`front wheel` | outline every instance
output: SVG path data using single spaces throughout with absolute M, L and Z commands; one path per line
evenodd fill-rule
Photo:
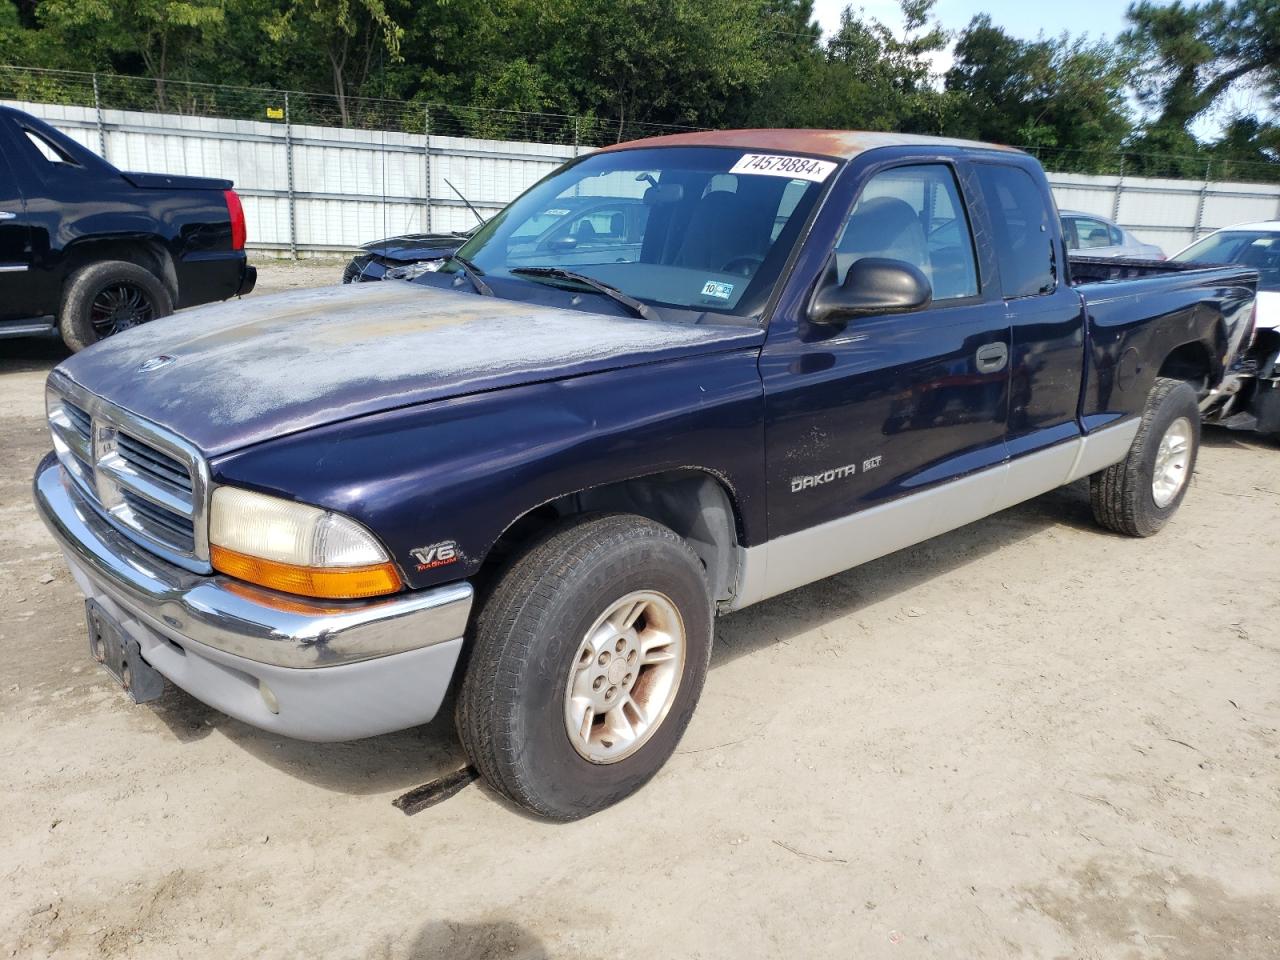
M 1115 531 L 1137 537 L 1151 536 L 1160 530 L 1177 509 L 1185 495 L 1196 462 L 1200 438 L 1200 415 L 1195 390 L 1186 382 L 1158 377 L 1152 389 L 1137 433 L 1125 459 L 1092 476 L 1090 480 L 1091 503 L 1096 520 L 1103 526 Z
M 475 641 L 459 696 L 457 724 L 464 747 L 487 783 L 511 800 L 540 816 L 567 821 L 590 815 L 634 793 L 658 771 L 673 752 L 692 715 L 706 675 L 712 637 L 712 607 L 701 563 L 683 540 L 667 527 L 635 515 L 609 515 L 581 521 L 558 531 L 522 555 L 502 577 L 478 618 Z

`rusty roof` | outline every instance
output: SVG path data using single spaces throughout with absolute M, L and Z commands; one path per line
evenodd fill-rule
M 1018 152 L 1011 147 L 960 139 L 888 132 L 811 129 L 732 129 L 682 133 L 629 141 L 603 148 L 608 151 L 655 146 L 714 146 L 733 147 L 751 150 L 788 151 L 838 157 L 849 159 L 869 149 L 896 146 L 941 146 Z

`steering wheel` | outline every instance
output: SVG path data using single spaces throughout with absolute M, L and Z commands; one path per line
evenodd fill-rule
M 722 266 L 721 272 L 739 275 L 750 278 L 764 262 L 764 258 L 752 255 L 734 257 Z

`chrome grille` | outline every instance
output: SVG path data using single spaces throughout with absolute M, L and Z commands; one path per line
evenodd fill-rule
M 138 544 L 171 561 L 193 571 L 209 572 L 205 510 L 209 486 L 206 464 L 193 447 L 178 437 L 86 391 L 56 372 L 50 379 L 47 400 L 48 420 L 60 463 L 90 505 Z
M 91 418 L 88 413 L 68 401 L 64 401 L 63 408 L 71 424 L 79 435 L 87 442 L 91 436 Z
M 192 492 L 192 482 L 188 467 L 176 459 L 122 431 L 118 435 L 118 452 L 121 458 L 136 471 L 190 499 Z
M 170 541 L 190 553 L 194 548 L 193 528 L 190 517 L 173 512 L 138 495 L 125 488 L 121 490 L 122 498 L 140 527 L 154 537 Z

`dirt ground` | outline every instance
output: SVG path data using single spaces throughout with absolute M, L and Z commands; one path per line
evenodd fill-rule
M 64 354 L 50 341 L 0 341 L 0 659 L 0 957 L 277 958 L 919 958 L 1280 958 L 1280 448 L 1249 438 L 1211 431 L 1183 510 L 1158 538 L 1134 542 L 1093 528 L 1083 485 L 1066 488 L 946 536 L 721 620 L 706 693 L 678 754 L 642 794 L 581 824 L 553 825 L 526 818 L 479 784 L 410 818 L 391 805 L 394 797 L 463 763 L 450 721 L 357 743 L 318 746 L 276 738 L 219 715 L 176 690 L 152 707 L 132 707 L 87 655 L 81 599 L 30 504 L 29 477 L 49 445 L 43 424 L 42 377 Z M 261 289 L 337 281 L 340 263 L 265 269 Z

